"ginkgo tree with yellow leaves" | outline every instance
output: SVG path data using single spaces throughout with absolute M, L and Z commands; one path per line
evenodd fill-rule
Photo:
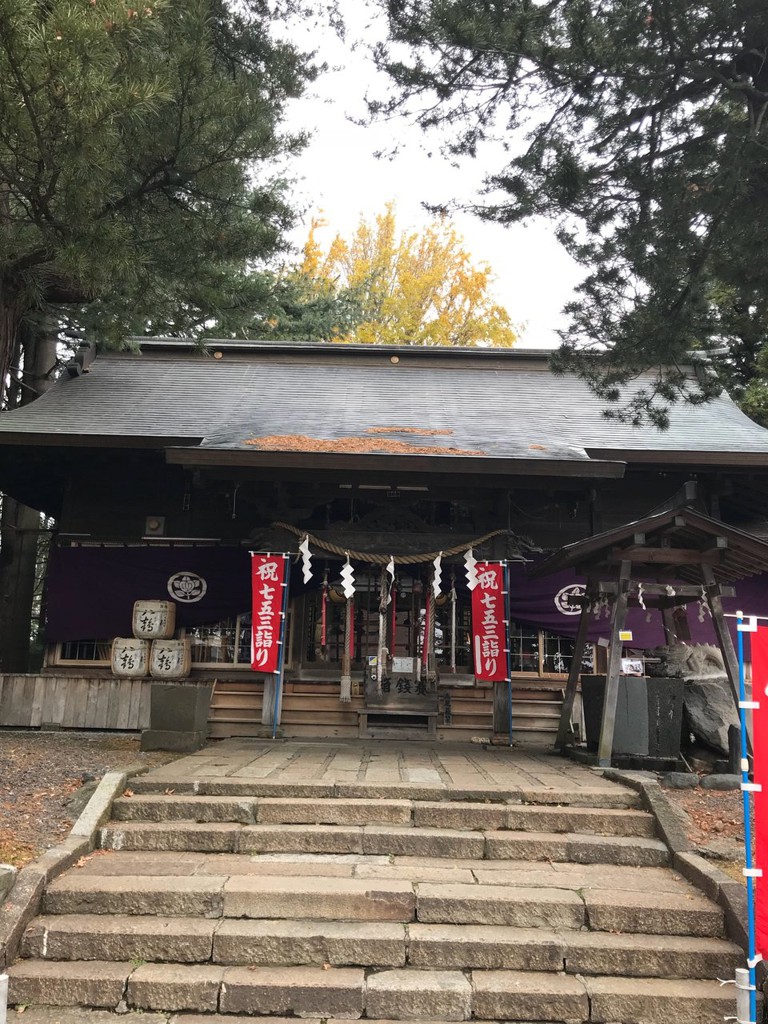
M 374 344 L 407 344 L 429 346 L 487 346 L 512 347 L 519 335 L 507 310 L 495 301 L 489 291 L 493 278 L 489 265 L 473 263 L 462 238 L 447 219 L 437 219 L 422 230 L 398 230 L 394 205 L 390 203 L 371 223 L 362 217 L 349 241 L 337 234 L 325 250 L 318 240 L 318 232 L 326 225 L 320 220 L 313 221 L 303 252 L 303 260 L 296 273 L 317 294 L 351 297 L 358 310 L 355 327 L 335 331 L 330 340 Z

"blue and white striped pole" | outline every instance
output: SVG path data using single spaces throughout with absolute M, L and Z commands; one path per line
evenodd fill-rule
M 742 798 L 744 822 L 745 862 L 744 874 L 746 878 L 748 927 L 749 1009 L 749 1021 L 742 1021 L 741 1017 L 737 1017 L 738 1024 L 756 1024 L 756 986 L 755 969 L 758 958 L 756 959 L 754 878 L 763 876 L 761 869 L 753 867 L 752 852 L 751 819 L 749 794 L 755 791 L 756 784 L 749 781 L 750 766 L 748 756 L 746 711 L 760 706 L 753 700 L 747 701 L 746 696 L 743 633 L 756 631 L 756 619 L 752 618 L 745 625 L 743 614 L 740 610 L 737 614 L 737 646 L 739 677 L 739 702 L 742 790 Z M 743 991 L 743 985 L 739 985 L 738 971 L 736 982 L 738 990 Z M 737 1014 L 739 1011 L 739 992 L 737 992 Z

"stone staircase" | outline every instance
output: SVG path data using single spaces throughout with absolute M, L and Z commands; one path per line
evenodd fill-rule
M 653 818 L 638 808 L 636 793 L 622 787 L 539 793 L 534 803 L 520 802 L 520 794 L 453 790 L 450 794 L 428 787 L 334 787 L 231 780 L 166 787 L 148 777 L 135 780 L 132 795 L 117 799 L 97 852 L 48 886 L 42 910 L 26 931 L 22 959 L 10 969 L 10 1003 L 163 1013 L 160 1019 L 199 1024 L 260 1018 L 361 1018 L 380 1021 L 491 1021 L 636 1024 L 713 1024 L 734 1013 L 733 987 L 721 988 L 716 979 L 732 977 L 744 954 L 724 937 L 722 911 L 670 868 L 668 850 L 655 836 Z

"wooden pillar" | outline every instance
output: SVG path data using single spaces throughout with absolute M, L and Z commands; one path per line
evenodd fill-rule
M 613 608 L 603 711 L 598 751 L 598 763 L 600 767 L 610 767 L 612 754 L 619 681 L 621 669 L 622 643 L 620 639 L 620 633 L 623 629 L 627 611 L 629 580 L 631 569 L 631 562 L 625 560 L 620 562 L 618 590 Z
M 701 569 L 709 606 L 712 614 L 713 624 L 721 651 L 723 655 L 724 665 L 738 715 L 740 696 L 738 660 L 731 636 L 725 621 L 719 588 L 712 567 L 702 563 Z M 748 750 L 751 755 L 752 747 L 751 737 L 748 732 L 746 737 Z
M 555 750 L 561 750 L 573 741 L 572 718 L 573 709 L 581 668 L 584 652 L 586 647 L 592 594 L 589 584 L 585 595 L 574 645 L 573 657 L 568 676 L 555 745 Z
M 265 725 L 272 726 L 274 722 L 275 706 L 275 702 L 277 694 L 277 673 L 270 673 L 264 677 L 264 686 L 263 693 L 261 722 Z M 280 724 L 281 716 L 281 706 L 278 710 L 277 724 Z

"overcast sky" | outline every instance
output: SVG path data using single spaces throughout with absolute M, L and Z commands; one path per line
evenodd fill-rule
M 290 166 L 298 179 L 295 196 L 306 212 L 302 225 L 292 236 L 297 247 L 303 245 L 312 216 L 322 215 L 330 225 L 321 241 L 328 241 L 337 230 L 349 236 L 362 213 L 370 219 L 392 200 L 396 203 L 398 225 L 402 228 L 420 227 L 430 219 L 420 204 L 473 198 L 485 172 L 498 169 L 495 165 L 484 166 L 482 159 L 466 162 L 457 170 L 439 155 L 437 139 L 402 121 L 363 127 L 349 119 L 363 117 L 365 92 L 382 93 L 387 81 L 377 77 L 362 48 L 354 50 L 331 31 L 319 34 L 314 30 L 295 40 L 301 47 L 318 49 L 318 57 L 333 66 L 290 111 L 289 127 L 313 130 L 313 140 L 302 156 Z M 454 221 L 476 261 L 489 263 L 495 275 L 494 294 L 516 321 L 527 325 L 520 344 L 527 346 L 554 347 L 557 343 L 556 329 L 564 324 L 560 311 L 582 274 L 554 239 L 552 227 L 547 222 L 505 229 L 467 214 L 453 214 Z M 351 39 L 368 33 L 363 20 L 364 6 L 352 0 L 341 0 Z M 391 147 L 394 140 L 400 145 L 400 154 L 391 160 L 375 158 L 374 152 Z

